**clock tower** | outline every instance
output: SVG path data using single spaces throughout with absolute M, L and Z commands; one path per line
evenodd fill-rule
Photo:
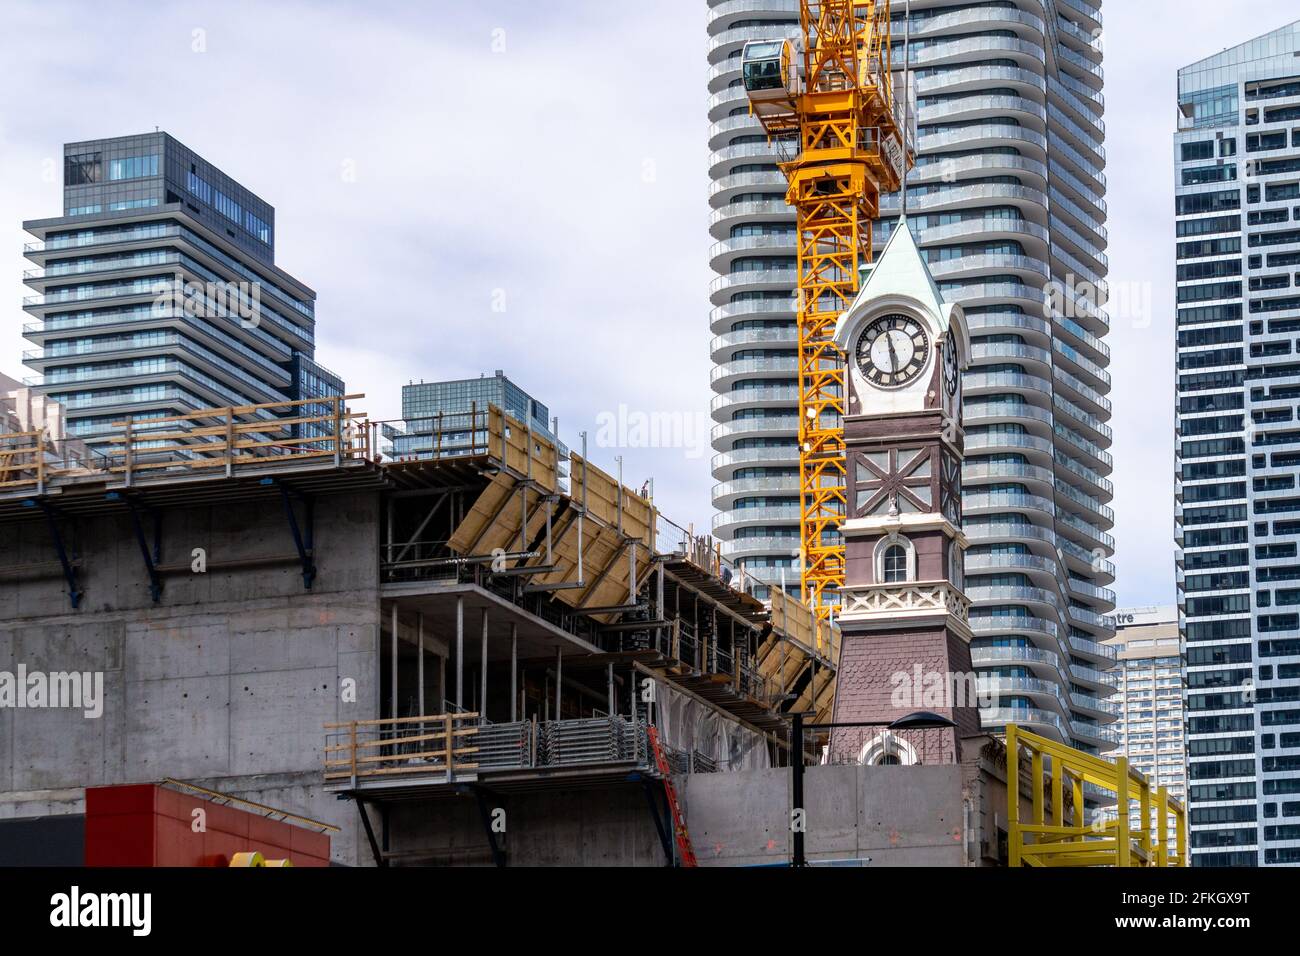
M 962 308 L 945 303 L 903 217 L 864 282 L 860 294 L 836 325 L 836 341 L 848 357 L 847 408 L 844 424 L 847 461 L 847 512 L 842 527 L 846 548 L 846 574 L 838 619 L 843 637 L 833 720 L 879 726 L 837 730 L 830 741 L 835 760 L 874 763 L 952 763 L 962 761 L 962 739 L 981 735 L 970 649 L 969 603 L 963 592 L 963 554 L 967 543 L 961 529 L 961 469 L 964 450 L 961 373 L 969 362 L 969 336 Z M 919 711 L 945 716 L 955 726 L 911 731 L 888 726 Z

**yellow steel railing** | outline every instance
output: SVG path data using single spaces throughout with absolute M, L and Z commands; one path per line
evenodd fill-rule
M 1170 797 L 1165 787 L 1152 788 L 1146 777 L 1129 766 L 1125 755 L 1111 761 L 1082 752 L 1008 724 L 1006 732 L 1009 866 L 1081 867 L 1102 866 L 1135 867 L 1186 867 L 1186 811 L 1180 802 Z M 1088 822 L 1083 810 L 1085 783 L 1116 794 L 1116 818 Z M 1029 760 L 1030 822 L 1021 822 L 1021 768 L 1024 757 Z M 1067 785 L 1072 799 L 1070 818 L 1066 820 L 1065 797 Z M 1130 816 L 1135 802 L 1138 810 L 1138 825 L 1132 826 Z

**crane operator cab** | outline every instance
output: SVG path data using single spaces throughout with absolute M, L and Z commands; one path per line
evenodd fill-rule
M 752 103 L 789 100 L 794 88 L 794 72 L 792 66 L 792 43 L 788 40 L 746 42 L 742 54 L 742 77 L 745 88 Z

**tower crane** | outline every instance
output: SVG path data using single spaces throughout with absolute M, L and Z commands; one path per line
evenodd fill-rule
M 821 621 L 831 618 L 845 574 L 845 549 L 838 530 L 847 510 L 847 473 L 843 429 L 847 390 L 844 357 L 832 339 L 837 319 L 859 293 L 861 267 L 872 262 L 872 222 L 879 214 L 880 194 L 900 189 L 914 158 L 894 94 L 890 67 L 890 0 L 800 0 L 800 36 L 797 40 L 749 41 L 742 51 L 742 75 L 752 113 L 788 158 L 779 164 L 788 182 L 786 201 L 797 213 L 797 319 L 800 479 L 801 592 Z

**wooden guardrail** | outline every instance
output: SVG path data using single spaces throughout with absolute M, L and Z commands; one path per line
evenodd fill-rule
M 327 738 L 324 763 L 326 780 L 363 779 L 369 777 L 471 771 L 479 768 L 474 756 L 479 752 L 473 739 L 480 729 L 478 713 L 460 713 L 401 718 L 391 718 L 326 724 Z
M 108 450 L 95 452 L 89 457 L 61 454 L 44 431 L 0 433 L 0 492 L 33 491 L 40 494 L 52 480 L 90 474 L 121 475 L 129 486 L 135 477 L 224 469 L 228 476 L 247 466 L 316 459 L 373 459 L 372 432 L 364 413 L 349 410 L 345 403 L 365 397 L 361 394 L 204 409 L 165 418 L 126 418 L 111 425 L 117 430 L 102 437 Z M 313 433 L 291 437 L 289 428 L 306 425 Z M 279 413 L 274 418 L 258 417 L 263 412 Z

